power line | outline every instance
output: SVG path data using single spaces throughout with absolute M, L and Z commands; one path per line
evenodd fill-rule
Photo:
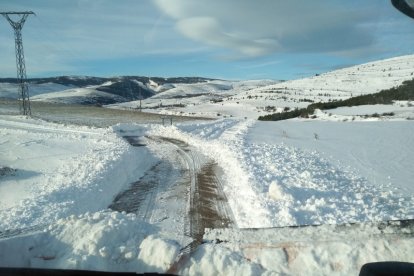
M 20 109 L 20 113 L 23 115 L 31 116 L 31 112 L 29 92 L 28 87 L 27 80 L 25 63 L 24 58 L 23 44 L 21 31 L 26 20 L 28 16 L 32 14 L 35 15 L 32 11 L 27 11 L 25 12 L 0 12 L 0 14 L 4 16 L 10 24 L 14 30 L 15 40 L 16 63 L 17 69 L 17 77 L 19 84 L 19 99 L 21 102 Z M 20 19 L 16 21 L 12 20 L 9 15 L 19 15 Z

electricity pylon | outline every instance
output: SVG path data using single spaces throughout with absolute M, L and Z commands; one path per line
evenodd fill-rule
M 143 99 L 141 91 L 141 86 L 138 85 L 139 92 L 139 96 L 138 97 L 140 102 L 139 109 L 141 113 L 142 111 L 142 99 Z
M 4 16 L 10 24 L 14 30 L 15 40 L 16 63 L 17 69 L 17 77 L 19 84 L 19 100 L 21 101 L 20 110 L 20 114 L 30 116 L 31 114 L 30 100 L 29 95 L 24 57 L 22 36 L 21 32 L 24 24 L 27 18 L 31 14 L 35 14 L 30 11 L 28 12 L 0 12 L 0 14 Z M 19 15 L 20 19 L 17 21 L 12 20 L 9 15 Z

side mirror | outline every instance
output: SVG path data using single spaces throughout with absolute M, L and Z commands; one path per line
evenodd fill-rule
M 391 0 L 392 3 L 394 7 L 406 15 L 414 19 L 414 0 Z

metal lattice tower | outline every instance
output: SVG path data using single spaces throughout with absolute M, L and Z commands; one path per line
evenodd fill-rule
M 17 77 L 19 84 L 19 100 L 21 101 L 20 110 L 21 114 L 30 116 L 31 114 L 30 100 L 29 95 L 24 57 L 22 34 L 21 32 L 24 24 L 27 18 L 31 14 L 35 14 L 30 11 L 28 12 L 0 12 L 0 14 L 4 16 L 10 24 L 14 30 L 15 40 L 16 63 L 17 69 Z M 12 20 L 9 15 L 19 15 L 20 19 L 17 21 Z

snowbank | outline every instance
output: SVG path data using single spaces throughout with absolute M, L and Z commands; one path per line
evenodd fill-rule
M 199 247 L 181 271 L 180 274 L 185 275 L 255 275 L 259 275 L 264 272 L 260 265 L 249 261 L 239 253 L 222 246 L 217 246 L 213 244 L 204 244 Z
M 249 274 L 282 275 L 358 275 L 361 268 L 365 263 L 387 261 L 413 262 L 414 246 L 413 230 L 412 226 L 405 226 L 398 222 L 380 224 L 370 223 L 355 225 L 326 225 L 314 227 L 258 229 L 212 229 L 206 232 L 204 238 L 213 244 L 204 245 L 210 250 L 203 249 L 207 254 L 203 258 L 211 257 L 208 252 L 214 252 L 218 255 L 216 259 L 225 258 L 221 252 L 229 251 L 223 254 L 228 258 L 232 256 L 238 256 L 238 260 L 245 266 L 249 265 L 259 270 Z M 204 262 L 201 258 L 199 263 L 194 262 L 200 257 L 195 255 L 189 263 L 190 267 L 184 271 L 201 272 L 200 263 Z M 211 263 L 217 263 L 213 259 Z
M 350 225 L 341 226 L 329 225 L 315 227 L 268 229 L 209 229 L 204 236 L 205 243 L 199 246 L 190 256 L 180 259 L 180 245 L 175 241 L 170 239 L 170 233 L 162 232 L 156 227 L 139 220 L 133 215 L 114 212 L 101 211 L 96 213 L 87 213 L 62 219 L 48 226 L 45 230 L 21 236 L 0 240 L 0 266 L 9 267 L 22 267 L 134 272 L 140 273 L 149 272 L 163 273 L 172 271 L 180 275 L 271 275 L 276 274 L 299 275 L 357 275 L 362 265 L 369 262 L 386 261 L 400 261 L 411 262 L 414 251 L 413 229 L 398 223 Z
M 269 214 L 267 209 L 263 203 L 262 196 L 255 191 L 251 184 L 251 180 L 252 176 L 240 165 L 239 156 L 239 150 L 235 151 L 235 146 L 242 144 L 242 137 L 252 121 L 226 120 L 220 120 L 215 122 L 211 122 L 191 124 L 184 124 L 174 127 L 152 126 L 148 133 L 149 135 L 169 137 L 181 140 L 195 147 L 202 153 L 214 160 L 220 165 L 224 172 L 224 176 L 225 184 L 223 188 L 236 220 L 238 227 L 256 227 L 271 226 L 268 219 Z
M 258 122 L 250 128 L 243 145 L 238 151 L 243 152 L 242 166 L 253 175 L 251 184 L 258 193 L 271 193 L 280 190 L 277 201 L 270 197 L 264 199 L 267 207 L 274 216 L 272 221 L 274 226 L 345 223 L 359 221 L 380 221 L 394 219 L 406 219 L 414 217 L 413 191 L 412 180 L 414 176 L 411 167 L 414 149 L 414 125 L 409 122 L 383 122 L 347 123 L 287 121 L 283 122 Z
M 341 123 L 280 122 L 271 123 L 255 122 L 247 120 L 218 120 L 220 121 L 192 124 L 183 124 L 176 127 L 153 127 L 149 134 L 180 139 L 198 148 L 201 152 L 217 161 L 223 169 L 225 174 L 224 190 L 236 219 L 237 227 L 266 227 L 373 221 L 414 218 L 412 186 L 410 180 L 414 177 L 410 168 L 414 143 L 412 137 L 413 125 L 408 122 L 391 122 L 387 124 L 345 125 Z M 402 133 L 396 138 L 396 132 Z
M 17 170 L 13 175 L 1 176 L 0 181 L 0 230 L 23 228 L 39 224 L 47 224 L 73 214 L 78 215 L 88 211 L 93 212 L 107 208 L 116 194 L 132 182 L 138 180 L 155 161 L 151 154 L 144 148 L 134 148 L 129 145 L 111 129 L 100 129 L 85 127 L 60 125 L 22 117 L 4 116 L 0 121 L 0 130 L 2 134 L 0 141 L 2 153 L 0 157 L 0 165 Z
M 35 233 L 22 237 L 0 240 L 0 266 L 7 267 L 26 267 L 72 269 L 110 271 L 153 272 L 164 272 L 168 270 L 177 256 L 179 251 L 178 244 L 168 239 L 164 234 L 159 232 L 155 227 L 137 219 L 134 215 L 128 215 L 115 212 L 99 212 L 95 213 L 87 213 L 62 219 L 51 225 L 41 233 Z

